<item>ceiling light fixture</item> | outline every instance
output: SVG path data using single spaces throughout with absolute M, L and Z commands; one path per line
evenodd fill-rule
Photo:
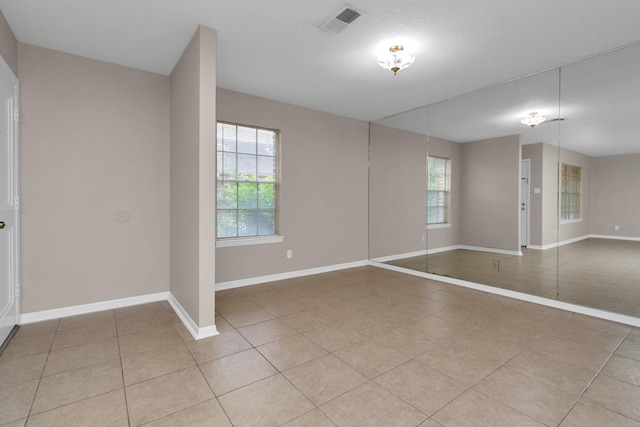
M 520 123 L 522 123 L 529 126 L 533 128 L 534 127 L 540 124 L 546 120 L 546 117 L 542 116 L 538 116 L 538 112 L 531 112 L 528 117 L 523 118 Z
M 396 45 L 389 48 L 389 53 L 385 53 L 378 61 L 379 65 L 383 68 L 392 71 L 396 76 L 397 72 L 408 67 L 413 63 L 415 59 L 414 55 L 407 51 L 405 51 L 403 45 Z

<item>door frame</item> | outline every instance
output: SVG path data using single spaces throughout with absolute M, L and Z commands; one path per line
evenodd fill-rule
M 531 178 L 531 159 L 521 159 L 521 188 L 522 190 L 522 180 L 526 180 L 526 186 L 527 190 L 524 195 L 521 190 L 520 202 L 520 206 L 522 210 L 522 203 L 525 203 L 525 225 L 521 223 L 519 232 L 520 236 L 520 247 L 528 247 L 530 244 L 530 200 L 531 186 L 530 188 Z M 526 176 L 524 176 L 524 165 L 526 164 Z M 525 231 L 524 236 L 522 235 L 523 226 Z M 522 220 L 522 213 L 521 215 L 521 222 Z
M 8 311 L 0 315 L 9 319 L 13 316 L 15 321 L 13 331 L 9 330 L 8 337 L 0 336 L 0 345 L 10 338 L 20 320 L 20 244 L 20 205 L 19 140 L 19 83 L 17 78 L 2 56 L 0 56 L 0 74 L 1 84 L 10 86 L 12 94 L 8 107 L 9 117 L 1 118 L 3 120 L 8 120 L 9 143 L 8 152 L 10 157 L 9 164 L 10 169 L 8 186 L 10 192 L 8 204 L 4 208 L 10 217 L 10 228 L 2 230 L 10 233 L 11 245 L 9 252 L 9 289 L 13 305 Z

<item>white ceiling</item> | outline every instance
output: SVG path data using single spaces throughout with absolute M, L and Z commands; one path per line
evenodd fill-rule
M 337 36 L 317 29 L 347 3 L 339 0 L 0 0 L 0 7 L 19 41 L 161 74 L 168 76 L 199 23 L 218 30 L 218 86 L 224 88 L 358 119 L 373 120 L 576 60 L 626 44 L 640 40 L 640 2 L 636 0 L 537 0 L 349 0 L 350 4 L 365 13 Z M 400 41 L 416 53 L 416 64 L 395 76 L 377 65 L 377 51 Z

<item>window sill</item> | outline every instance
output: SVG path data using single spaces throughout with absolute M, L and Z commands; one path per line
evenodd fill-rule
M 248 237 L 221 239 L 216 241 L 216 248 L 253 245 L 261 244 L 280 243 L 284 241 L 284 237 L 279 235 L 274 235 L 270 236 Z
M 579 223 L 583 221 L 583 219 L 581 218 L 578 218 L 574 219 L 560 220 L 560 223 L 561 225 L 564 224 Z
M 443 223 L 441 224 L 430 224 L 426 226 L 427 230 L 432 229 L 449 228 L 453 226 L 449 223 Z

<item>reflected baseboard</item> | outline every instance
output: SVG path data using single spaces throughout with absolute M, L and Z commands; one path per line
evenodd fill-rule
M 494 253 L 506 255 L 523 256 L 522 251 L 514 251 L 491 248 L 462 245 L 454 245 L 452 246 L 442 247 L 405 253 L 373 258 L 372 261 L 380 262 L 382 263 L 402 259 L 434 254 L 456 250 L 468 250 L 473 251 Z
M 577 313 L 612 321 L 621 323 L 637 327 L 640 327 L 640 318 L 573 304 L 556 300 L 510 290 L 502 288 L 494 287 L 451 277 L 438 275 L 405 268 L 370 260 L 369 265 L 394 271 L 428 279 L 438 281 L 507 297 L 537 304 Z
M 611 235 L 607 235 L 589 234 L 574 238 L 552 243 L 545 245 L 528 245 L 526 249 L 539 250 L 544 250 L 551 249 L 585 240 L 590 238 L 605 239 L 619 240 L 634 241 L 640 241 L 640 237 L 627 236 Z

